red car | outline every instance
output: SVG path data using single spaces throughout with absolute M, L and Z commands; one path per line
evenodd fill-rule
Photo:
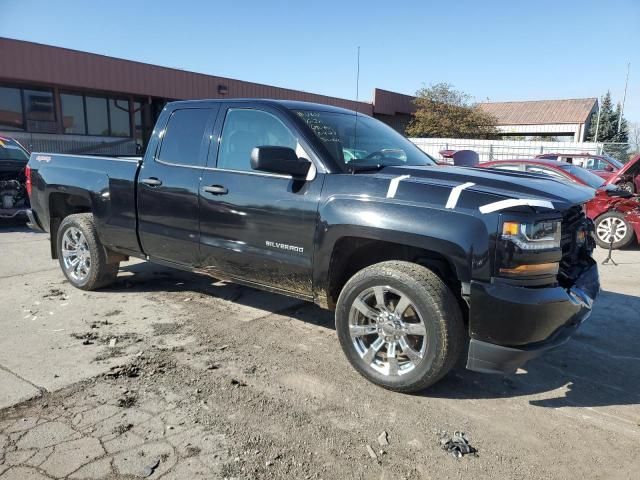
M 629 245 L 635 239 L 640 242 L 640 198 L 609 183 L 593 173 L 574 164 L 547 159 L 521 159 L 494 161 L 480 164 L 479 167 L 519 171 L 550 176 L 560 181 L 574 183 L 588 186 L 596 190 L 594 198 L 586 204 L 587 216 L 594 221 L 596 230 L 596 241 L 601 247 L 608 248 L 613 238 L 612 247 L 616 249 Z
M 545 154 L 537 155 L 535 159 L 545 159 L 570 163 L 584 168 L 604 179 L 609 183 L 618 185 L 622 189 L 629 191 L 631 193 L 640 193 L 640 155 L 635 157 L 625 164 L 607 154 L 599 155 L 584 153 L 575 154 L 571 153 L 547 153 Z

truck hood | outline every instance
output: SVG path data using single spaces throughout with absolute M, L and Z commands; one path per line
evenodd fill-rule
M 607 180 L 606 184 L 614 184 L 618 182 L 624 175 L 629 175 L 633 177 L 640 173 L 640 155 L 637 155 L 626 163 L 622 168 L 610 176 Z
M 29 159 L 29 153 L 17 142 L 12 138 L 0 136 L 0 180 L 11 179 L 16 179 L 22 176 L 22 173 L 26 166 Z
M 418 167 L 386 167 L 378 172 L 378 174 L 403 176 L 410 175 L 402 181 L 409 181 L 434 184 L 454 187 L 469 182 L 475 184 L 468 189 L 501 197 L 496 200 L 509 199 L 527 199 L 544 200 L 552 202 L 557 210 L 565 210 L 574 205 L 582 204 L 592 199 L 596 191 L 589 187 L 571 185 L 539 175 L 505 170 L 497 171 L 489 169 L 475 167 L 431 166 Z

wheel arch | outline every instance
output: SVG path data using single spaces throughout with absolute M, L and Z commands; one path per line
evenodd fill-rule
M 445 255 L 437 248 L 427 248 L 386 240 L 363 237 L 343 236 L 335 243 L 330 260 L 326 291 L 328 308 L 334 308 L 338 297 L 343 286 L 354 274 L 368 266 L 385 261 L 395 260 L 406 261 L 428 267 L 442 279 L 455 292 L 460 292 L 460 277 L 453 261 Z
M 57 259 L 58 255 L 56 246 L 57 240 L 57 236 L 60 225 L 65 218 L 70 215 L 80 213 L 89 213 L 93 211 L 91 199 L 88 192 L 54 192 L 50 194 L 48 203 L 50 224 L 49 227 L 51 255 L 53 259 Z

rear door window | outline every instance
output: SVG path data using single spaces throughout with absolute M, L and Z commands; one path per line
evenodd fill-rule
M 174 111 L 168 121 L 163 134 L 161 146 L 156 158 L 159 162 L 188 166 L 204 166 L 205 157 L 201 151 L 206 144 L 204 138 L 208 123 L 212 113 L 212 109 L 182 109 Z

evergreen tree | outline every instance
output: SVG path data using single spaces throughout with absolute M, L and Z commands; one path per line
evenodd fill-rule
M 623 143 L 628 143 L 629 139 L 629 128 L 627 120 L 622 116 L 621 122 L 620 118 L 622 114 L 621 109 L 621 105 L 622 104 L 618 103 L 615 112 L 616 128 L 619 120 L 620 122 L 620 129 L 614 137 L 614 142 Z
M 629 144 L 628 146 L 629 137 L 628 124 L 626 120 L 623 116 L 620 122 L 620 130 L 617 132 L 618 122 L 621 117 L 621 106 L 619 102 L 614 113 L 616 133 L 611 141 L 612 143 L 604 146 L 606 152 L 623 162 L 627 162 L 629 159 Z
M 614 111 L 613 102 L 610 92 L 609 91 L 601 98 L 599 114 L 600 118 L 598 126 L 598 113 L 595 111 L 591 118 L 589 131 L 587 137 L 587 141 L 595 141 L 596 129 L 597 127 L 597 142 L 604 142 L 604 151 L 624 162 L 628 161 L 628 123 L 623 116 L 620 125 L 620 130 L 618 133 L 618 122 L 622 113 L 620 103 L 617 104 Z
M 597 139 L 598 142 L 612 142 L 615 136 L 617 129 L 617 117 L 613 109 L 613 103 L 610 92 L 608 91 L 601 99 L 599 112 L 594 112 L 591 119 L 589 132 L 587 137 L 587 141 L 595 141 L 596 129 L 598 134 Z M 600 118 L 598 123 L 598 114 Z

